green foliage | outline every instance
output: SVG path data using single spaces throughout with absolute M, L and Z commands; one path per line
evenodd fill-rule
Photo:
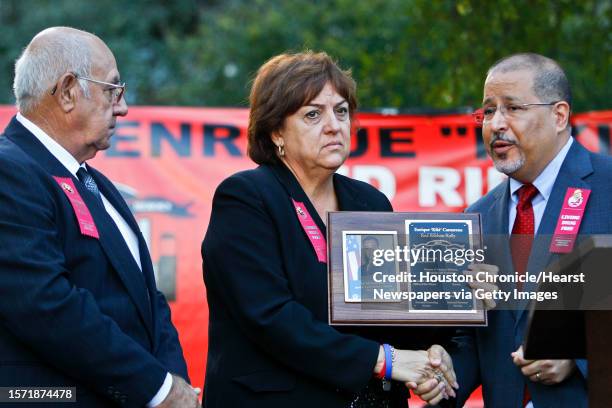
M 559 61 L 566 70 L 573 86 L 575 111 L 612 108 L 611 64 L 612 60 L 612 0 L 538 0 L 458 1 L 392 0 L 331 0 L 327 1 L 251 0 L 204 1 L 180 0 L 85 1 L 81 0 L 0 0 L 0 20 L 4 35 L 0 37 L 0 103 L 13 103 L 11 91 L 13 63 L 32 36 L 45 27 L 56 25 L 74 26 L 100 35 L 115 53 L 123 77 L 129 85 L 128 102 L 145 105 L 246 106 L 250 79 L 262 63 L 276 54 L 307 49 L 322 50 L 337 58 L 343 68 L 351 68 L 358 85 L 360 104 L 366 108 L 396 107 L 401 108 L 449 109 L 480 104 L 485 70 L 497 59 L 514 52 L 529 51 L 541 53 Z

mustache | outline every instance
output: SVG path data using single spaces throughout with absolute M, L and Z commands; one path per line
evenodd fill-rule
M 494 133 L 490 143 L 490 147 L 493 148 L 493 144 L 498 141 L 502 141 L 508 143 L 514 144 L 515 145 L 519 145 L 518 141 L 515 139 L 509 136 L 504 133 L 496 133 L 498 132 Z

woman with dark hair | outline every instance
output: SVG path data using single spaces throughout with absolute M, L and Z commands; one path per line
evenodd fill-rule
M 203 264 L 209 309 L 209 344 L 204 399 L 207 408 L 226 407 L 406 407 L 407 385 L 414 388 L 419 384 L 430 391 L 423 396 L 434 403 L 454 391 L 449 384 L 456 384 L 450 359 L 442 347 L 436 346 L 442 361 L 431 361 L 427 351 L 412 351 L 398 348 L 427 348 L 431 339 L 424 330 L 358 329 L 337 330 L 327 324 L 327 278 L 325 238 L 326 212 L 340 210 L 363 211 L 392 211 L 391 205 L 384 195 L 371 186 L 335 173 L 349 155 L 351 122 L 356 108 L 355 84 L 348 72 L 342 71 L 326 53 L 304 53 L 275 56 L 260 68 L 251 89 L 248 135 L 248 155 L 260 166 L 255 169 L 238 173 L 221 182 L 215 193 L 210 223 L 202 247 Z M 396 381 L 390 391 L 385 391 L 378 377 Z

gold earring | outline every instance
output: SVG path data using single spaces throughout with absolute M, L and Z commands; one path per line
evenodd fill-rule
M 278 153 L 280 157 L 283 157 L 285 155 L 284 146 L 285 145 L 280 144 L 276 147 L 278 147 Z

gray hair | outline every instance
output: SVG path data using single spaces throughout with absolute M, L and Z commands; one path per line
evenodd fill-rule
M 73 29 L 66 29 L 67 33 L 41 36 L 46 30 L 37 35 L 24 50 L 15 63 L 15 76 L 13 86 L 17 107 L 22 112 L 27 112 L 35 108 L 47 91 L 48 93 L 58 79 L 67 72 L 73 72 L 80 76 L 89 77 L 91 72 L 91 43 L 87 33 Z M 89 97 L 89 88 L 86 80 L 78 80 L 85 97 Z
M 543 102 L 566 101 L 571 107 L 572 99 L 570 86 L 565 72 L 557 62 L 551 59 L 541 55 L 533 53 L 518 53 L 501 59 L 494 63 L 488 71 L 487 76 L 494 71 L 498 71 L 503 73 L 521 70 L 529 70 L 534 73 L 533 86 L 533 90 L 536 96 Z

